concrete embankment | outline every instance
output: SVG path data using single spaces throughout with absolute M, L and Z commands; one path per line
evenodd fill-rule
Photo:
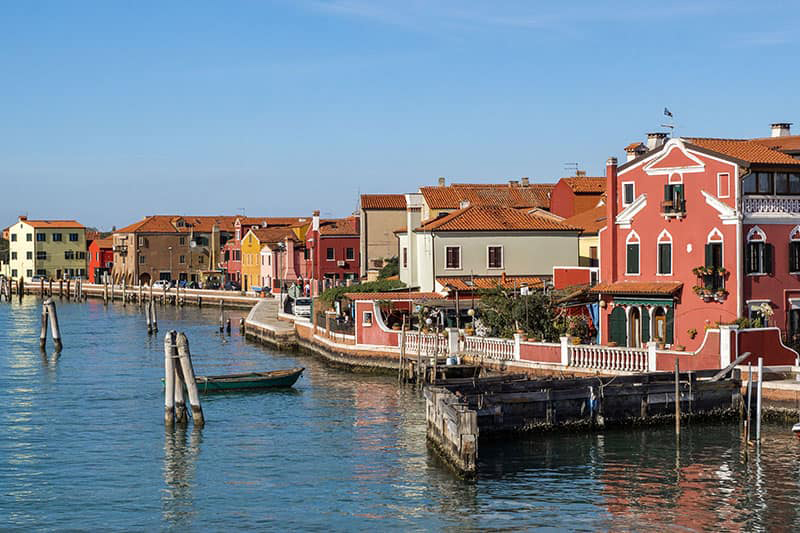
M 116 302 L 135 303 L 149 301 L 151 293 L 149 287 L 141 286 L 141 292 L 139 286 L 124 287 L 121 285 L 109 286 L 85 283 L 80 284 L 60 282 L 51 284 L 30 283 L 23 286 L 24 293 L 38 295 L 43 294 L 56 298 L 79 299 L 76 295 L 77 290 L 85 297 L 104 299 Z M 225 308 L 249 309 L 259 302 L 266 299 L 257 296 L 247 295 L 239 292 L 231 291 L 200 289 L 168 288 L 170 289 L 153 289 L 152 294 L 153 300 L 166 304 L 174 305 L 176 301 L 180 305 L 217 305 L 221 302 Z

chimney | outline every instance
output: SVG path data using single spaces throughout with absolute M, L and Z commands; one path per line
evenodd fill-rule
M 438 180 L 438 184 L 440 187 L 444 187 L 446 184 L 445 177 L 439 177 Z
M 519 182 L 515 180 L 510 180 L 509 182 L 509 186 L 513 187 L 517 187 L 519 184 Z
M 315 210 L 314 212 L 313 210 L 312 225 L 312 230 L 318 232 L 320 227 L 320 212 L 319 210 Z
M 521 179 L 521 183 L 523 187 L 528 187 L 529 185 L 529 177 L 522 177 Z
M 626 161 L 630 161 L 645 153 L 647 149 L 643 143 L 635 142 L 630 144 L 625 148 L 626 154 Z
M 28 218 L 27 215 L 19 215 L 19 221 L 27 221 Z
M 663 145 L 666 141 L 667 137 L 667 133 L 660 132 L 647 133 L 647 149 L 652 150 L 657 148 Z
M 771 137 L 777 137 L 790 136 L 791 134 L 790 130 L 792 123 L 772 123 L 771 126 Z
M 470 206 L 470 202 L 467 200 L 461 200 L 459 204 L 459 209 L 463 209 L 466 208 Z
M 586 175 L 586 171 L 584 170 L 576 170 L 576 177 L 585 177 Z

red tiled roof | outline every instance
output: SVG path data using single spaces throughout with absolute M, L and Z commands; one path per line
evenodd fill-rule
M 361 208 L 364 209 L 406 210 L 406 202 L 405 195 L 401 194 L 361 194 Z
M 589 234 L 597 234 L 606 224 L 606 211 L 605 206 L 599 206 L 594 208 L 577 214 L 564 220 L 563 223 L 573 227 L 582 228 L 584 233 Z
M 590 289 L 590 293 L 613 295 L 647 295 L 670 296 L 680 290 L 683 284 L 677 281 L 668 282 L 623 281 L 612 283 L 601 283 L 596 285 Z
M 605 192 L 606 181 L 606 177 L 591 177 L 582 176 L 578 177 L 572 177 L 562 178 L 562 180 L 571 190 L 577 194 L 594 194 L 598 195 Z
M 446 215 L 426 221 L 415 231 L 535 231 L 540 230 L 575 231 L 579 228 L 572 227 L 550 217 L 539 216 L 508 207 L 494 206 L 470 206 L 452 212 Z
M 360 300 L 391 300 L 395 301 L 412 300 L 445 299 L 443 295 L 433 292 L 408 292 L 396 291 L 398 292 L 346 293 L 343 295 L 353 301 Z
M 288 237 L 293 240 L 297 240 L 294 233 L 291 228 L 285 227 L 272 227 L 274 228 L 252 229 L 250 230 L 258 239 L 262 245 L 283 241 Z
M 347 235 L 358 236 L 359 232 L 355 224 L 354 219 L 348 218 L 341 219 L 324 219 L 320 220 L 320 235 Z
M 772 164 L 800 166 L 800 160 L 797 160 L 788 155 L 776 150 L 772 149 L 757 141 L 744 139 L 691 138 L 687 138 L 686 141 L 698 147 L 727 156 L 751 163 L 760 164 Z
M 451 276 L 449 277 L 437 277 L 436 281 L 447 289 L 449 286 L 456 290 L 462 291 L 466 291 L 497 288 L 499 286 L 505 288 L 510 288 L 519 287 L 523 284 L 527 284 L 531 288 L 540 288 L 544 285 L 540 277 L 530 276 Z
M 92 246 L 93 245 L 101 249 L 111 249 L 113 246 L 113 237 L 107 237 L 102 239 L 97 239 L 92 242 Z
M 35 228 L 68 228 L 81 229 L 85 227 L 75 220 L 22 220 L 20 221 L 26 223 Z
M 248 226 L 258 225 L 262 227 L 287 226 L 296 227 L 311 223 L 312 219 L 311 217 L 237 217 L 241 225 Z
M 233 231 L 235 220 L 240 217 L 232 216 L 190 216 L 168 215 L 151 215 L 126 227 L 116 230 L 115 233 L 188 233 L 192 231 L 203 233 L 211 233 L 213 226 L 217 225 L 220 231 Z
M 641 142 L 634 142 L 625 147 L 625 151 L 627 152 L 640 151 L 646 151 L 646 146 Z
M 550 184 L 532 184 L 527 186 L 504 184 L 454 184 L 450 186 L 435 186 L 421 187 L 420 191 L 430 209 L 458 209 L 462 201 L 467 201 L 472 205 L 499 205 L 518 208 L 549 207 L 549 198 L 554 185 Z
M 778 150 L 784 152 L 800 152 L 800 135 L 786 135 L 788 136 L 771 137 L 752 139 L 752 141 L 760 144 L 774 150 Z

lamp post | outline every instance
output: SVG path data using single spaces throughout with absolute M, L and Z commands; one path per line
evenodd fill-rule
M 172 255 L 172 250 L 173 250 L 172 246 L 169 246 L 168 248 L 169 252 L 170 278 L 170 282 L 172 279 L 172 272 L 173 268 Z

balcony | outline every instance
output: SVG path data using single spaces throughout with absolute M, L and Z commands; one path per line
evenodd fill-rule
M 725 283 L 729 273 L 724 267 L 700 266 L 693 269 L 693 273 L 698 277 L 699 285 L 693 286 L 693 291 L 706 302 L 712 301 L 722 302 L 727 298 L 728 292 L 725 288 Z
M 773 216 L 777 217 L 786 216 L 796 216 L 800 215 L 800 197 L 796 196 L 746 196 L 743 197 L 743 209 L 745 216 Z
M 680 199 L 678 200 L 670 200 L 662 201 L 660 205 L 661 207 L 661 214 L 666 217 L 677 217 L 679 218 L 685 216 L 686 212 L 686 205 L 684 199 Z

